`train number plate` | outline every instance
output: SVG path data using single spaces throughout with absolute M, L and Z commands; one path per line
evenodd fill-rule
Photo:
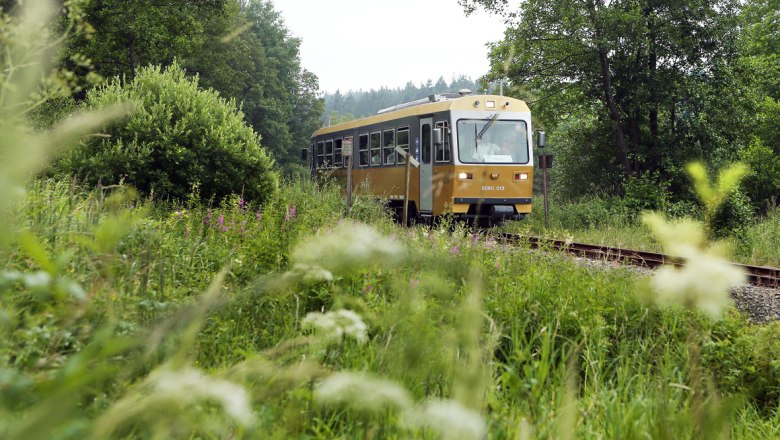
M 506 187 L 502 186 L 482 186 L 481 189 L 483 191 L 504 191 Z

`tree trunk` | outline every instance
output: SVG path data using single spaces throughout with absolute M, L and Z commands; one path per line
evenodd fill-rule
M 134 79 L 136 75 L 136 63 L 137 65 L 136 56 L 136 51 L 135 49 L 136 37 L 134 33 L 130 34 L 128 43 L 129 47 L 129 52 L 131 72 L 131 79 Z
M 613 97 L 612 81 L 607 50 L 603 47 L 599 47 L 598 51 L 601 63 L 602 80 L 602 84 L 605 97 L 605 102 L 614 125 L 616 142 L 618 153 L 618 160 L 622 163 L 624 174 L 628 177 L 631 173 L 631 165 L 629 160 L 627 148 L 619 113 Z
M 659 138 L 659 124 L 658 117 L 660 101 L 658 88 L 657 75 L 657 52 L 656 35 L 654 29 L 654 23 L 650 23 L 651 35 L 649 59 L 649 77 L 651 96 L 651 103 L 649 115 L 650 131 L 650 136 L 649 155 L 652 168 L 657 170 L 660 165 Z

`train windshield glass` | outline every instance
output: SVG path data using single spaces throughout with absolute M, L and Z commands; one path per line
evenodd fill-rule
M 522 121 L 496 120 L 487 119 L 481 120 L 470 120 L 459 120 L 457 125 L 459 158 L 462 163 L 504 163 L 523 164 L 529 162 L 529 157 L 526 122 Z

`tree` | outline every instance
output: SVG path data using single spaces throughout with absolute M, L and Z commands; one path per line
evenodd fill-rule
M 728 67 L 736 55 L 737 2 L 732 0 L 701 1 L 697 0 L 527 0 L 516 10 L 509 9 L 507 2 L 491 0 L 460 0 L 468 11 L 480 6 L 505 15 L 508 25 L 504 40 L 491 47 L 492 69 L 488 79 L 508 77 L 515 86 L 527 86 L 538 98 L 533 109 L 551 126 L 566 118 L 596 116 L 600 122 L 592 126 L 595 130 L 610 126 L 612 138 L 609 143 L 589 143 L 582 145 L 581 154 L 608 148 L 612 158 L 607 168 L 619 168 L 624 179 L 657 171 L 672 179 L 679 170 L 678 159 L 701 157 L 711 159 L 715 152 L 734 154 L 739 132 L 734 130 L 744 113 L 731 113 L 731 103 L 721 98 L 735 79 Z M 598 185 L 603 188 L 619 187 L 613 180 Z
M 137 108 L 128 119 L 106 128 L 107 137 L 92 137 L 60 160 L 55 169 L 65 176 L 75 176 L 91 184 L 129 183 L 143 193 L 181 200 L 187 199 L 195 186 L 204 200 L 219 200 L 231 194 L 242 194 L 248 199 L 261 202 L 274 192 L 277 182 L 273 161 L 260 145 L 260 139 L 244 121 L 234 102 L 225 100 L 215 90 L 199 90 L 197 78 L 188 77 L 182 68 L 175 63 L 166 69 L 152 66 L 139 68 L 133 81 L 126 82 L 116 79 L 88 93 L 86 107 L 98 110 L 116 103 L 134 102 Z
M 189 74 L 197 74 L 202 85 L 219 91 L 223 97 L 236 99 L 240 104 L 247 121 L 262 136 L 264 145 L 285 170 L 297 169 L 298 158 L 297 147 L 308 144 L 310 133 L 303 135 L 320 119 L 322 106 L 318 104 L 319 94 L 316 76 L 300 67 L 299 40 L 289 34 L 280 15 L 268 0 L 213 0 L 191 1 L 167 0 L 92 0 L 85 9 L 86 19 L 96 28 L 92 38 L 81 36 L 71 39 L 68 49 L 73 53 L 82 53 L 92 60 L 96 71 L 105 77 L 132 80 L 139 66 L 154 65 L 169 66 L 176 60 Z

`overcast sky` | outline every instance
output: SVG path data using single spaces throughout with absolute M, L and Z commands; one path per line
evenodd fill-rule
M 435 81 L 442 75 L 448 83 L 455 76 L 465 75 L 476 79 L 488 71 L 486 43 L 502 40 L 504 27 L 500 18 L 483 12 L 466 17 L 457 0 L 272 0 L 276 10 L 281 12 L 286 26 L 292 35 L 301 39 L 301 59 L 303 67 L 319 76 L 321 90 L 327 92 L 378 89 L 383 86 L 392 88 L 404 86 L 408 80 L 418 85 L 428 79 Z

